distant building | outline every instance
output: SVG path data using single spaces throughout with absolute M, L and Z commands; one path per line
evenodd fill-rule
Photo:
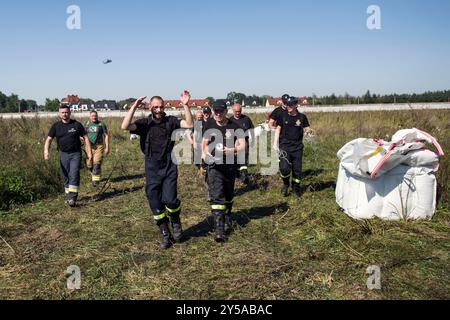
M 229 107 L 230 107 L 235 103 L 230 99 L 217 99 L 216 102 L 223 102 Z
M 280 98 L 273 98 L 271 97 L 267 99 L 266 103 L 266 107 L 277 107 L 282 105 L 282 99 Z
M 94 108 L 95 110 L 100 111 L 108 111 L 119 110 L 119 107 L 115 100 L 101 100 L 96 102 L 95 101 Z
M 277 107 L 282 105 L 282 98 L 275 98 L 271 97 L 267 99 L 266 103 L 266 107 Z M 299 97 L 298 100 L 299 102 L 297 106 L 300 107 L 309 105 L 309 102 L 307 97 Z
M 205 99 L 204 100 L 200 100 L 196 99 L 198 100 L 190 100 L 188 104 L 189 107 L 192 108 L 196 108 L 200 109 L 204 107 L 209 106 L 209 101 Z M 165 103 L 165 108 L 170 108 L 175 109 L 182 108 L 182 104 L 181 100 L 166 100 Z
M 61 103 L 69 106 L 72 113 L 73 112 L 86 112 L 91 110 L 106 111 L 115 110 L 119 110 L 118 104 L 113 100 L 101 100 L 94 103 L 87 102 L 93 100 L 85 99 L 81 99 L 76 95 L 69 95 L 61 101 Z
M 79 103 L 81 99 L 76 95 L 68 95 L 66 98 L 62 99 L 61 103 L 63 104 L 67 104 L 71 105 L 73 104 L 77 104 Z
M 248 106 L 246 107 L 254 106 L 258 106 L 259 104 L 257 100 L 253 98 L 249 97 L 247 97 L 243 102 L 243 106 Z
M 81 112 L 93 110 L 95 106 L 94 104 L 88 104 L 76 103 L 72 103 L 74 104 L 70 104 L 70 108 L 71 112 Z

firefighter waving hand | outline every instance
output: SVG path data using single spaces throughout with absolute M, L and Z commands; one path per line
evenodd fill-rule
M 180 216 L 181 208 L 181 204 L 177 194 L 177 185 L 178 171 L 177 166 L 172 160 L 172 152 L 175 142 L 171 140 L 173 131 L 180 129 L 189 129 L 193 127 L 193 119 L 188 104 L 190 100 L 190 92 L 184 91 L 181 96 L 181 101 L 184 109 L 185 121 L 172 116 L 167 116 L 164 112 L 164 100 L 159 96 L 154 96 L 150 101 L 151 115 L 147 118 L 138 120 L 132 123 L 133 116 L 136 110 L 146 105 L 144 101 L 146 97 L 139 98 L 132 106 L 122 124 L 122 129 L 129 131 L 140 136 L 140 146 L 145 158 L 146 190 L 146 195 L 155 220 L 162 236 L 161 249 L 168 249 L 174 242 L 182 240 L 182 228 Z M 172 226 L 173 236 L 169 228 L 169 222 Z

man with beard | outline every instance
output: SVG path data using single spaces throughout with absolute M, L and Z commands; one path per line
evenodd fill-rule
M 145 156 L 146 192 L 147 198 L 151 209 L 162 236 L 161 248 L 166 249 L 170 248 L 174 242 L 182 240 L 182 228 L 180 216 L 181 208 L 181 204 L 177 194 L 177 183 L 178 173 L 177 166 L 172 160 L 172 152 L 174 145 L 174 141 L 172 141 L 172 133 L 180 128 L 185 129 L 193 128 L 193 118 L 188 106 L 190 95 L 189 91 L 184 91 L 181 96 L 181 101 L 183 105 L 185 116 L 185 121 L 172 116 L 167 116 L 164 112 L 164 100 L 159 96 L 154 96 L 150 101 L 150 108 L 152 115 L 145 119 L 141 119 L 131 123 L 136 109 L 140 108 L 145 105 L 144 101 L 146 97 L 139 98 L 132 106 L 122 124 L 122 129 L 130 131 L 130 133 L 139 135 L 141 150 Z M 173 231 L 173 238 L 169 228 L 169 221 L 171 223 Z
M 83 126 L 77 121 L 70 118 L 71 114 L 69 106 L 65 105 L 61 105 L 59 109 L 59 117 L 61 121 L 54 124 L 51 128 L 45 143 L 44 152 L 44 161 L 50 160 L 50 149 L 53 139 L 57 140 L 60 159 L 60 165 L 62 174 L 64 178 L 64 183 L 67 199 L 66 203 L 71 207 L 75 207 L 79 191 L 80 183 L 80 172 L 82 153 L 80 137 L 84 140 L 88 162 L 92 157 L 91 145 L 87 134 Z
M 223 102 L 215 102 L 213 109 L 214 114 L 213 119 L 207 122 L 205 126 L 202 144 L 202 157 L 207 165 L 207 181 L 211 205 L 212 213 L 215 223 L 215 242 L 226 242 L 226 235 L 231 231 L 232 225 L 232 219 L 231 214 L 233 205 L 235 178 L 236 178 L 237 156 L 241 157 L 242 153 L 245 149 L 245 140 L 243 130 L 236 124 L 232 122 L 226 117 L 227 113 L 227 105 Z
M 245 135 L 246 146 L 245 151 L 246 152 L 245 157 L 245 164 L 239 166 L 237 174 L 242 183 L 247 184 L 249 183 L 248 165 L 249 163 L 250 141 L 255 142 L 254 131 L 254 126 L 252 120 L 247 116 L 242 113 L 242 107 L 240 103 L 235 103 L 232 108 L 233 112 L 233 116 L 229 120 L 235 123 L 244 131 Z

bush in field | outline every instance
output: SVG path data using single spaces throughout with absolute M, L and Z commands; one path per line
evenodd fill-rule
M 24 177 L 18 172 L 14 172 L 5 170 L 0 171 L 0 210 L 8 210 L 11 205 L 16 204 L 30 202 L 33 200 L 33 193 L 29 189 L 26 182 Z
M 0 120 L 0 154 L 2 155 L 0 159 L 0 210 L 8 210 L 12 205 L 25 203 L 44 198 L 61 190 L 61 184 L 59 174 L 59 168 L 55 155 L 50 162 L 43 162 L 43 146 L 51 121 L 44 121 L 37 119 L 5 120 Z

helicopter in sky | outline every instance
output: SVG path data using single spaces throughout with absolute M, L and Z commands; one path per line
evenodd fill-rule
M 104 65 L 112 63 L 112 60 L 111 59 L 107 59 L 103 61 L 103 64 L 106 64 Z

